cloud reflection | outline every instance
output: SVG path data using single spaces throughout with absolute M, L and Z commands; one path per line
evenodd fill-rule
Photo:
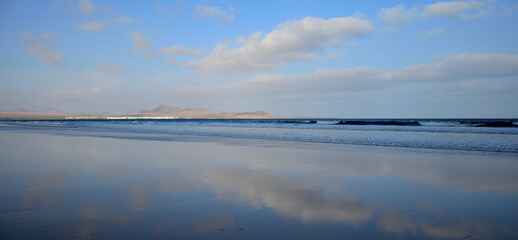
M 122 191 L 129 191 L 131 195 L 128 199 L 129 203 L 133 210 L 142 210 L 148 206 L 146 206 L 154 192 L 169 193 L 175 195 L 188 192 L 198 191 L 202 189 L 202 184 L 190 181 L 186 181 L 176 176 L 171 175 L 163 180 L 158 179 L 156 180 L 144 179 L 130 185 L 126 185 L 122 187 Z
M 53 191 L 53 190 L 65 187 L 64 177 L 61 174 L 55 173 L 37 178 L 28 184 L 25 192 L 22 198 L 22 207 L 32 207 L 35 205 L 47 206 L 51 206 L 57 204 L 63 197 L 58 193 Z
M 297 154 L 287 151 L 277 152 L 278 158 L 258 152 L 258 156 L 247 157 L 243 159 L 249 163 L 252 168 L 257 169 L 293 170 L 304 171 L 313 176 L 339 175 L 350 178 L 366 179 L 378 176 L 397 176 L 408 180 L 427 183 L 434 186 L 444 187 L 466 192 L 485 192 L 518 193 L 518 165 L 513 157 L 497 156 L 490 157 L 494 160 L 488 162 L 488 157 L 483 154 L 468 154 L 451 152 L 451 154 L 420 151 L 406 153 L 401 151 L 388 149 L 382 151 L 378 148 L 370 153 L 354 150 L 349 152 L 345 151 L 318 151 L 300 149 Z M 374 150 L 374 148 L 366 147 L 364 151 Z
M 427 219 L 410 218 L 394 211 L 386 211 L 377 221 L 377 225 L 380 230 L 394 233 L 400 236 L 405 236 L 405 234 L 418 235 L 416 236 L 424 235 L 435 238 L 460 239 L 495 239 L 493 233 L 489 228 L 496 227 L 491 224 L 483 224 L 479 222 L 467 220 L 461 221 L 455 221 L 451 220 L 447 221 L 434 221 Z
M 257 208 L 267 207 L 282 215 L 307 221 L 330 221 L 357 224 L 361 223 L 369 218 L 372 212 L 372 207 L 357 202 L 349 196 L 342 198 L 331 196 L 327 196 L 322 190 L 313 188 L 310 184 L 286 180 L 279 177 L 275 178 L 265 172 L 241 170 L 222 170 L 222 171 L 206 173 L 207 177 L 207 182 L 213 189 L 220 198 L 234 197 L 240 201 L 244 201 Z

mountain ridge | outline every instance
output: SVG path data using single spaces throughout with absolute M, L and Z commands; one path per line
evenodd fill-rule
M 229 112 L 225 111 L 221 112 L 200 108 L 189 108 L 171 107 L 167 105 L 163 104 L 151 110 L 144 109 L 137 113 L 143 115 L 154 115 L 152 116 L 165 115 L 181 118 L 273 118 L 276 117 L 266 111 L 244 112 Z
M 219 112 L 201 108 L 188 108 L 172 107 L 163 104 L 151 110 L 145 109 L 137 112 L 122 114 L 101 113 L 97 114 L 93 113 L 68 113 L 52 108 L 48 108 L 42 111 L 33 111 L 21 108 L 18 108 L 11 111 L 3 112 L 0 111 L 0 119 L 67 119 L 260 119 L 287 118 L 280 116 L 275 116 L 265 111 L 245 112 L 231 112 L 223 111 Z

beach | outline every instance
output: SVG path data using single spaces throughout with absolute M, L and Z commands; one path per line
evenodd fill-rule
M 518 240 L 518 26 L 518 0 L 342 1 L 120 1 L 74 0 L 0 1 L 0 239 L 253 239 L 452 240 Z
M 215 136 L 167 135 L 153 133 L 117 132 L 91 132 L 72 130 L 5 128 L 0 131 L 0 218 L 2 239 L 48 238 L 83 239 L 97 238 L 176 239 L 516 239 L 518 235 L 518 158 L 516 153 L 374 146 L 239 138 Z

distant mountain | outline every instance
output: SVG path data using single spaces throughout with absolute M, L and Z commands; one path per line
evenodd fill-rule
M 64 113 L 64 112 L 58 109 L 50 107 L 45 108 L 43 111 L 40 112 L 47 113 Z
M 271 116 L 271 114 L 267 112 L 263 111 L 258 111 L 254 112 L 245 112 L 237 113 L 236 116 Z
M 24 108 L 19 108 L 21 107 L 14 109 L 8 112 L 22 113 L 29 112 L 30 112 L 32 111 Z
M 119 114 L 103 113 L 99 114 L 79 113 L 68 113 L 52 108 L 47 108 L 42 111 L 34 111 L 22 108 L 18 108 L 7 112 L 0 112 L 0 119 L 172 119 L 176 118 L 181 119 L 257 119 L 280 118 L 286 118 L 284 117 L 275 116 L 265 111 L 247 112 L 241 112 L 237 113 L 233 112 L 218 112 L 200 108 L 186 108 L 172 107 L 165 105 L 161 105 L 151 110 L 143 110 L 137 113 Z
M 184 110 L 182 108 L 174 107 L 170 107 L 166 105 L 161 105 L 152 110 L 144 110 L 140 111 L 140 113 L 147 114 L 167 114 L 176 113 Z
M 147 116 L 166 116 L 182 118 L 274 118 L 274 116 L 269 113 L 264 111 L 250 112 L 242 112 L 238 113 L 230 112 L 217 112 L 205 109 L 199 108 L 186 108 L 172 107 L 165 105 L 161 105 L 156 108 L 152 110 L 143 110 L 139 112 L 140 115 Z

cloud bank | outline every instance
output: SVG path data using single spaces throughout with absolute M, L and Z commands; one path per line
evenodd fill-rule
M 287 75 L 279 74 L 265 74 L 255 75 L 243 82 L 234 84 L 211 87 L 181 88 L 172 91 L 176 94 L 207 96 L 213 97 L 220 96 L 256 96 L 260 97 L 271 96 L 280 96 L 292 94 L 305 95 L 319 93 L 331 97 L 330 93 L 346 95 L 361 91 L 393 87 L 401 84 L 431 82 L 452 82 L 476 79 L 495 82 L 495 78 L 503 77 L 518 76 L 518 55 L 494 54 L 460 54 L 460 55 L 440 57 L 436 63 L 411 65 L 397 71 L 387 71 L 372 67 L 361 67 L 338 69 L 321 69 L 311 73 Z

